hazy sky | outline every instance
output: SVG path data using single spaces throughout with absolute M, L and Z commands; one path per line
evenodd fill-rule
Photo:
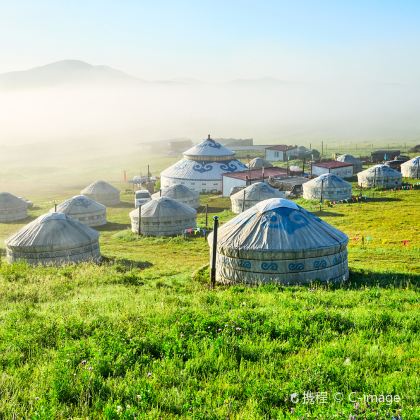
M 420 72 L 420 1 L 354 0 L 349 1 L 213 0 L 166 0 L 112 0 L 0 0 L 0 73 L 28 68 L 64 59 L 79 59 L 94 64 L 106 64 L 146 79 L 195 78 L 209 80 L 224 80 L 240 78 L 274 77 L 286 80 L 306 81 L 345 80 L 356 82 L 417 83 Z

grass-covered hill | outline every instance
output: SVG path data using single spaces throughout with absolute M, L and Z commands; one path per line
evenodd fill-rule
M 132 197 L 128 192 L 123 195 L 125 204 L 108 210 L 109 224 L 101 229 L 101 250 L 105 258 L 101 265 L 85 264 L 60 268 L 31 268 L 23 264 L 9 265 L 3 261 L 0 268 L 0 418 L 193 418 L 197 419 L 348 418 L 351 414 L 359 418 L 386 419 L 399 414 L 405 419 L 419 419 L 417 394 L 419 387 L 419 280 L 420 276 L 419 191 L 376 192 L 373 200 L 360 204 L 343 204 L 324 209 L 319 216 L 350 235 L 349 260 L 351 275 L 347 284 L 285 287 L 270 285 L 258 287 L 208 287 L 208 247 L 203 238 L 141 238 L 128 231 L 128 213 L 132 206 Z M 230 218 L 227 199 L 202 196 L 202 202 L 209 204 L 212 215 L 218 213 L 222 222 Z M 52 207 L 51 197 L 33 197 L 36 205 L 29 215 L 32 219 Z M 364 396 L 399 395 L 401 402 L 364 401 Z M 0 224 L 0 240 L 20 228 L 22 224 Z M 77 192 L 69 189 L 56 194 L 55 199 L 63 199 Z M 317 205 L 301 201 L 308 209 L 317 210 Z

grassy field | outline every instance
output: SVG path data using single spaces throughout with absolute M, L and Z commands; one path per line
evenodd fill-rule
M 108 209 L 109 224 L 100 229 L 102 254 L 106 257 L 101 265 L 84 264 L 60 268 L 31 268 L 23 264 L 10 265 L 3 262 L 0 267 L 0 418 L 189 418 L 202 419 L 323 418 L 390 418 L 399 414 L 405 419 L 419 419 L 419 298 L 418 289 L 420 276 L 419 191 L 376 192 L 370 201 L 362 204 L 343 204 L 320 211 L 316 203 L 298 201 L 350 236 L 349 259 L 351 274 L 348 283 L 336 285 L 315 284 L 305 287 L 266 286 L 253 288 L 244 286 L 208 288 L 208 247 L 203 238 L 185 240 L 181 238 L 141 238 L 127 230 L 133 196 L 125 191 L 122 206 Z M 51 208 L 53 204 L 78 192 L 83 184 L 56 189 L 48 195 L 41 191 L 28 196 L 37 204 L 23 224 L 0 224 L 0 242 L 33 218 Z M 218 214 L 222 222 L 231 218 L 228 198 L 202 196 L 202 204 L 208 203 L 212 214 Z M 364 396 L 399 395 L 401 402 L 364 402 Z M 204 224 L 204 215 L 200 213 L 199 222 Z

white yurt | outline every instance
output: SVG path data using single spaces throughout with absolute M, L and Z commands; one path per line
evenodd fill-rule
M 184 154 L 183 159 L 166 169 L 161 174 L 161 187 L 164 189 L 176 184 L 181 184 L 198 193 L 213 193 L 222 191 L 222 174 L 228 172 L 234 172 L 246 170 L 246 166 L 234 157 L 235 153 L 214 140 L 209 136 L 207 139 L 187 150 Z
M 401 173 L 403 177 L 413 178 L 418 179 L 420 178 L 420 156 L 418 156 L 401 164 Z
M 291 201 L 275 198 L 263 201 L 232 219 L 220 227 L 218 233 L 216 263 L 216 281 L 223 283 L 246 283 L 255 284 L 272 282 L 286 284 L 306 283 L 317 280 L 324 281 L 342 281 L 348 279 L 348 270 L 347 249 L 348 237 L 343 233 Z M 209 234 L 208 242 L 212 251 L 213 234 Z
M 161 197 L 152 200 L 145 204 L 141 208 L 141 225 L 140 234 L 147 236 L 170 236 L 181 235 L 185 229 L 196 228 L 196 210 L 187 205 L 168 197 Z M 139 224 L 139 209 L 135 209 L 130 212 L 131 226 L 133 232 L 137 233 Z
M 260 157 L 256 157 L 249 162 L 248 167 L 248 168 L 253 169 L 259 169 L 273 167 L 273 165 L 268 161 Z
M 387 188 L 391 188 L 401 186 L 402 178 L 401 173 L 384 164 L 378 164 L 367 169 L 357 174 L 358 180 L 358 185 L 364 187 L 370 188 L 372 187 Z
M 156 199 L 160 197 L 168 197 L 176 200 L 181 203 L 186 204 L 193 208 L 197 209 L 199 206 L 199 193 L 190 189 L 184 185 L 180 184 L 174 184 L 169 187 L 162 190 L 152 195 L 152 199 Z
M 81 191 L 81 195 L 88 197 L 97 202 L 106 206 L 111 206 L 120 204 L 120 191 L 116 188 L 110 184 L 104 181 L 99 180 L 94 182 Z
M 349 154 L 344 154 L 339 156 L 336 160 L 340 162 L 349 163 L 353 164 L 353 174 L 356 174 L 361 171 L 363 166 L 362 161 Z
M 19 260 L 23 260 L 32 265 L 42 264 L 45 265 L 57 265 L 87 261 L 100 261 L 100 252 L 98 239 L 100 234 L 95 230 L 62 213 L 55 212 L 44 214 L 25 226 L 18 232 L 6 240 L 6 249 L 7 261 L 12 262 Z
M 319 176 L 303 184 L 303 198 L 310 200 L 322 200 L 338 201 L 350 199 L 352 195 L 352 185 L 335 174 L 328 173 Z
M 0 223 L 5 222 L 11 222 L 21 220 L 27 218 L 27 213 L 28 203 L 22 199 L 14 195 L 7 192 L 0 192 Z
M 256 204 L 262 201 L 272 198 L 284 198 L 285 196 L 284 192 L 281 192 L 264 182 L 257 182 L 231 195 L 231 206 L 232 212 L 237 214 L 252 207 Z
M 90 227 L 105 225 L 107 223 L 106 216 L 106 207 L 90 198 L 83 195 L 78 195 L 69 199 L 58 205 L 56 211 L 59 212 L 64 213 L 76 220 Z

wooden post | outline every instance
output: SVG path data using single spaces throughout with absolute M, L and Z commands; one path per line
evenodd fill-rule
M 205 226 L 207 232 L 208 226 L 208 203 L 206 204 L 205 215 Z
M 242 212 L 244 212 L 245 208 L 245 200 L 246 194 L 245 189 L 244 187 L 243 194 L 243 199 L 242 208 Z
M 215 288 L 216 278 L 216 263 L 217 245 L 218 223 L 218 216 L 214 216 L 213 218 L 214 222 L 213 229 L 213 238 L 212 249 L 211 270 L 211 288 L 213 289 Z
M 162 189 L 160 189 L 159 192 L 159 197 L 163 196 L 162 195 Z
M 54 211 L 57 212 L 57 205 L 58 204 L 54 203 Z
M 141 205 L 139 205 L 138 210 L 139 210 L 138 213 L 138 235 L 141 235 Z

